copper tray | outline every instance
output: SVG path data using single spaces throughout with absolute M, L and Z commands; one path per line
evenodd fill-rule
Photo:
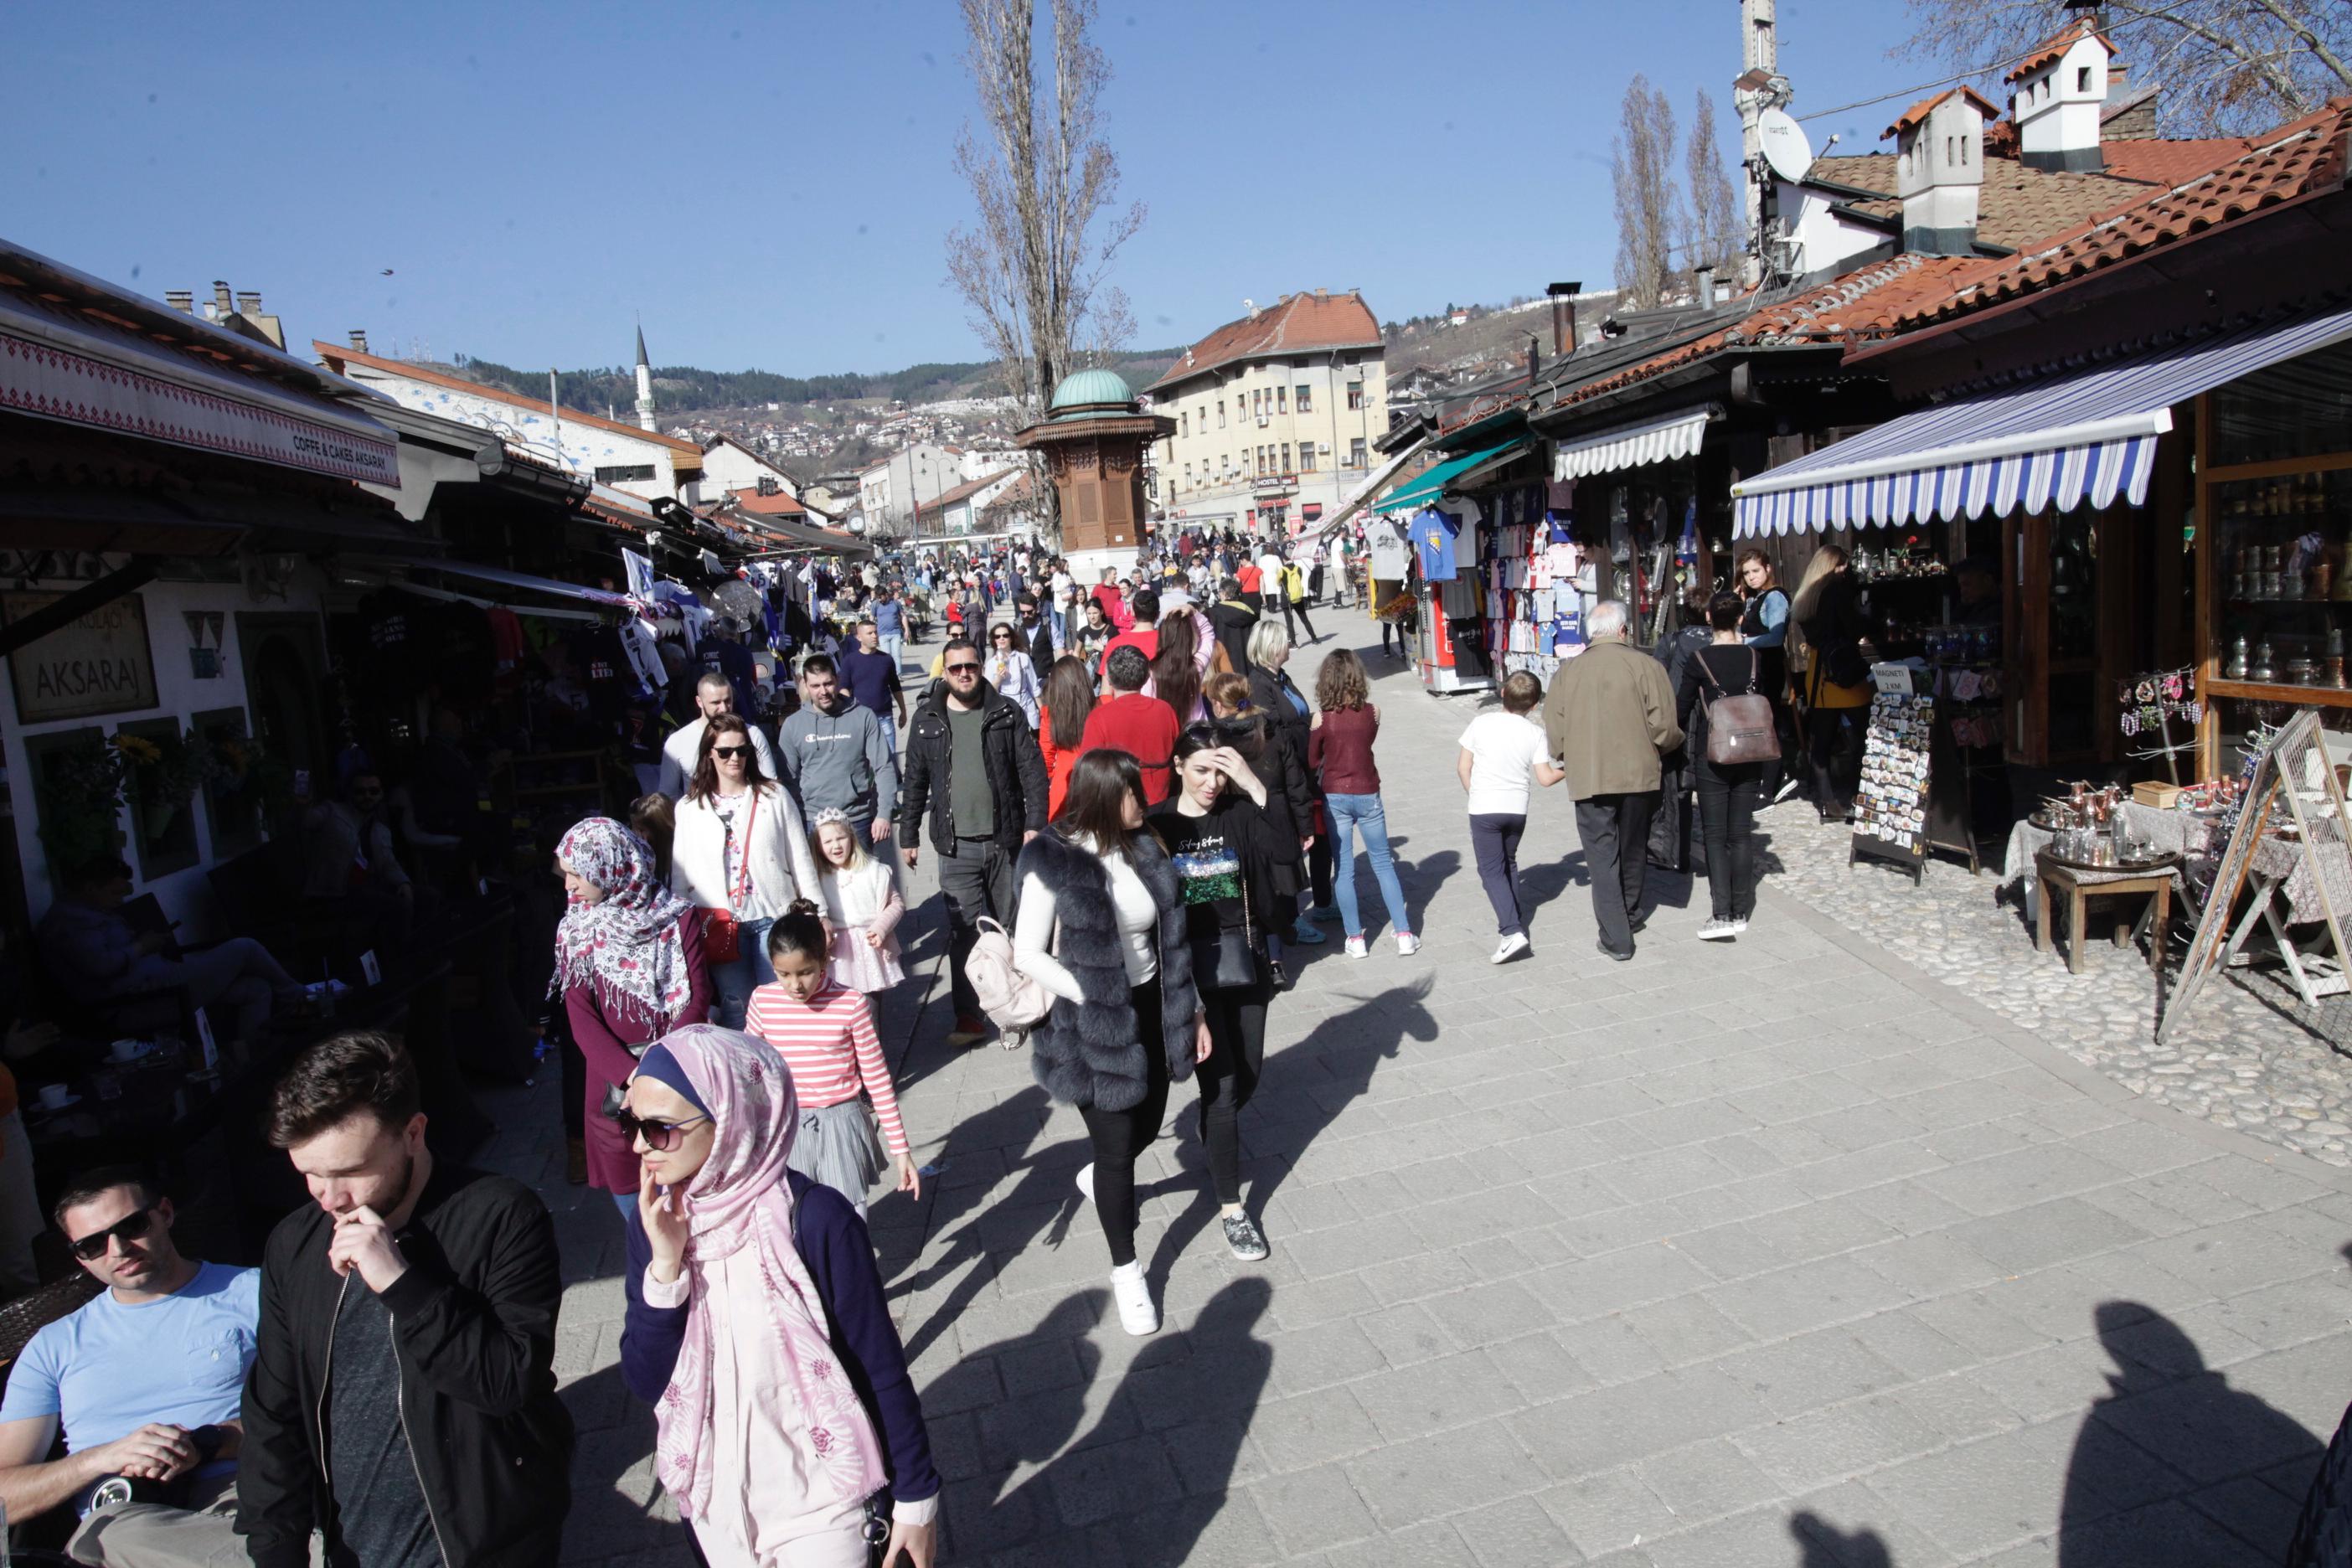
M 2157 869 L 2179 866 L 2183 858 L 2179 852 L 2167 851 L 2146 860 L 2123 863 L 2095 864 L 2065 858 L 2050 849 L 2037 851 L 2037 859 L 2046 858 L 2055 865 L 2082 871 L 2119 875 L 2143 875 Z

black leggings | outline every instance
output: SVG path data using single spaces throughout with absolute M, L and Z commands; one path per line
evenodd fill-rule
M 1253 1096 L 1261 1074 L 1270 987 L 1259 986 L 1201 992 L 1212 1042 L 1211 1057 L 1195 1068 L 1200 1089 L 1200 1127 L 1216 1196 L 1221 1205 L 1240 1203 L 1240 1144 L 1237 1116 Z
M 1286 599 L 1283 603 L 1286 635 L 1296 640 L 1295 630 L 1292 622 L 1294 615 L 1297 623 L 1304 626 L 1310 642 L 1318 637 L 1307 613 L 1307 605 L 1305 600 L 1294 601 Z
M 1105 1110 L 1090 1106 L 1080 1107 L 1094 1152 L 1093 1194 L 1096 1211 L 1116 1268 L 1134 1262 L 1137 1219 L 1135 1165 L 1138 1157 L 1156 1138 L 1166 1110 L 1170 1081 L 1161 1021 L 1160 988 L 1156 977 L 1129 992 L 1147 1075 L 1147 1089 L 1140 1103 L 1123 1110 Z

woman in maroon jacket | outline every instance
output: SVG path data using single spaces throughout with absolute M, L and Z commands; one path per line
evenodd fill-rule
M 700 914 L 657 878 L 654 853 L 645 840 L 614 819 L 592 816 L 573 826 L 557 847 L 558 867 L 565 880 L 569 906 L 558 930 L 552 994 L 562 996 L 573 1036 L 586 1063 L 585 1139 L 589 1185 L 609 1192 L 625 1216 L 637 1203 L 640 1166 L 629 1142 L 603 1110 L 618 1100 L 646 1045 L 680 1026 L 705 1022 L 712 990 L 703 960 Z
M 1358 655 L 1344 647 L 1327 656 L 1317 678 L 1318 715 L 1309 740 L 1308 760 L 1324 794 L 1336 873 L 1335 884 L 1349 957 L 1361 959 L 1370 953 L 1354 883 L 1354 837 L 1360 832 L 1388 912 L 1398 952 L 1407 957 L 1418 951 L 1419 942 L 1412 929 L 1388 837 L 1379 774 L 1371 753 L 1379 728 L 1379 710 L 1369 701 L 1369 677 Z

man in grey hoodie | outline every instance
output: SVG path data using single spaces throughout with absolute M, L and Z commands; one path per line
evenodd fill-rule
M 828 807 L 844 811 L 879 857 L 892 861 L 887 849 L 898 801 L 898 779 L 895 752 L 878 717 L 840 690 L 835 665 L 828 656 L 814 653 L 802 661 L 799 686 L 803 704 L 780 726 L 776 748 L 780 773 L 800 805 L 804 821 Z

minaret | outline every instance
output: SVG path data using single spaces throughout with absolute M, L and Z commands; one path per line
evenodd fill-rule
M 641 428 L 649 432 L 656 431 L 651 373 L 641 326 L 637 327 L 635 373 L 636 396 L 635 405 L 636 420 Z
M 1762 225 L 1762 194 L 1768 174 L 1763 172 L 1759 121 L 1766 110 L 1785 108 L 1792 95 L 1789 81 L 1779 72 L 1777 61 L 1776 0 L 1740 0 L 1744 73 L 1734 82 L 1734 102 L 1742 125 L 1744 186 L 1748 251 L 1743 268 L 1746 283 L 1752 288 L 1761 280 L 1767 239 Z

